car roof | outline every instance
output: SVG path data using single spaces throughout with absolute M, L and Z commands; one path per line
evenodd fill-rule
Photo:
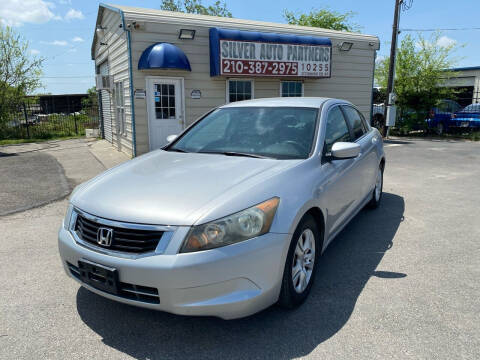
M 249 100 L 234 102 L 220 106 L 220 108 L 239 107 L 297 107 L 320 108 L 327 100 L 332 100 L 331 98 L 317 97 L 278 97 L 276 98 L 265 98 Z M 337 100 L 340 102 L 349 103 L 343 100 Z

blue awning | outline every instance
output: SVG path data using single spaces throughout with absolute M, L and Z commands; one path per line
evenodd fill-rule
M 178 47 L 169 43 L 157 43 L 144 50 L 139 60 L 138 67 L 139 70 L 150 69 L 175 69 L 191 71 L 191 67 L 188 59 L 184 52 Z

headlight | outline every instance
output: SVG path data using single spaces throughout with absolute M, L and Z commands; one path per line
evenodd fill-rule
M 69 228 L 71 220 L 73 209 L 73 205 L 70 203 L 69 203 L 64 220 L 63 221 L 63 226 L 65 230 L 69 230 Z
M 226 217 L 204 224 L 192 227 L 187 236 L 181 248 L 180 252 L 184 253 L 210 249 L 224 246 L 239 242 L 267 233 L 270 229 L 279 201 L 279 197 L 275 197 L 264 202 L 252 207 Z

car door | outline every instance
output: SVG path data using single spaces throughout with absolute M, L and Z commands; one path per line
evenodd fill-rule
M 333 234 L 340 229 L 344 222 L 356 207 L 360 200 L 360 195 L 361 183 L 358 178 L 357 158 L 352 159 L 332 160 L 322 160 L 322 172 L 326 179 L 322 186 L 321 192 L 325 201 L 326 213 L 326 222 L 327 230 L 329 235 Z M 332 147 L 335 142 L 348 142 L 352 141 L 352 134 L 344 114 L 339 105 L 335 105 L 328 110 L 325 119 L 326 123 L 323 154 L 324 154 L 324 159 L 328 159 L 328 155 Z
M 352 106 L 348 105 L 342 105 L 341 107 L 351 130 L 353 141 L 360 145 L 361 151 L 359 155 L 356 159 L 356 175 L 357 173 L 360 188 L 359 193 L 360 197 L 360 201 L 364 200 L 373 190 L 376 178 L 378 164 L 377 155 L 375 151 L 375 145 L 378 140 L 375 133 L 369 128 L 362 114 Z

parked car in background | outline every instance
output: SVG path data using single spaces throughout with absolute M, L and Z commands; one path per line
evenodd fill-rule
M 467 106 L 461 110 L 454 113 L 452 117 L 451 122 L 455 122 L 456 126 L 465 129 L 473 129 L 477 130 L 480 129 L 480 102 L 475 104 L 471 104 Z
M 427 126 L 428 129 L 434 131 L 440 135 L 444 133 L 452 130 L 457 127 L 458 122 L 454 119 L 454 114 L 461 109 L 461 105 L 452 100 L 444 99 L 439 101 L 439 104 L 435 107 L 431 109 L 426 120 Z
M 290 97 L 235 102 L 214 109 L 178 136 L 169 136 L 170 143 L 162 149 L 143 155 L 104 173 L 77 188 L 72 194 L 66 216 L 59 232 L 59 249 L 63 266 L 67 274 L 91 291 L 119 302 L 185 315 L 207 315 L 230 319 L 250 315 L 277 302 L 288 308 L 302 304 L 311 289 L 321 254 L 332 240 L 365 205 L 377 207 L 381 201 L 385 158 L 381 134 L 366 122 L 362 114 L 349 102 L 335 99 Z

